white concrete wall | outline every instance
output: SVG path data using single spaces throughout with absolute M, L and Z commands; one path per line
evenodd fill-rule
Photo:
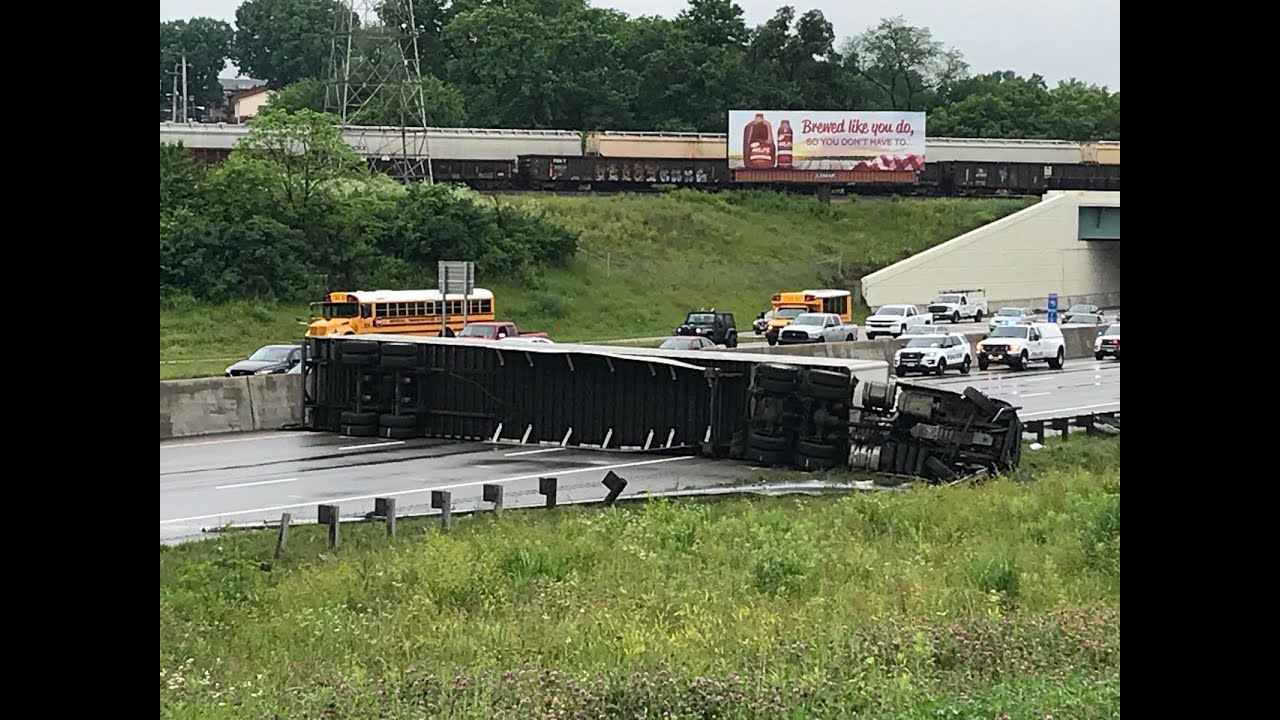
M 1001 305 L 1045 307 L 1048 293 L 1057 292 L 1061 309 L 1077 302 L 1091 302 L 1107 307 L 1120 306 L 1119 241 L 1078 241 L 1079 207 L 1119 207 L 1119 192 L 1052 191 L 1036 205 L 965 234 L 862 278 L 862 288 L 867 304 L 872 307 L 898 303 L 928 304 L 942 288 L 983 288 L 992 310 Z

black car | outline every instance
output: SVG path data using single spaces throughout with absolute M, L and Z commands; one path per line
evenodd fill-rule
M 736 347 L 738 343 L 736 324 L 732 313 L 712 311 L 691 311 L 687 315 L 683 324 L 674 331 L 673 335 L 696 335 L 708 338 L 714 343 L 730 348 Z
M 296 344 L 265 345 L 245 359 L 237 362 L 228 367 L 225 372 L 227 377 L 286 373 L 300 362 L 302 349 L 301 345 Z

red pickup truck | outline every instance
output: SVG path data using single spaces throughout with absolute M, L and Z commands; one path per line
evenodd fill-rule
M 514 323 L 510 322 L 497 321 L 495 322 L 482 322 L 468 323 L 457 336 L 461 338 L 470 338 L 488 340 L 501 340 L 511 338 L 535 338 L 548 339 L 546 332 L 520 332 Z

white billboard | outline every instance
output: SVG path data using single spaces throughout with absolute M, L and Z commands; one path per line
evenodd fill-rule
M 925 114 L 921 112 L 767 111 L 750 110 L 729 112 L 728 143 L 728 162 L 731 169 L 766 170 L 827 171 L 836 170 L 905 171 L 922 169 L 925 161 Z

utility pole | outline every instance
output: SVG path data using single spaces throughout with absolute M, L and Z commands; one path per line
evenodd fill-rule
M 183 119 L 184 123 L 189 121 L 190 117 L 188 109 L 188 96 L 187 73 L 187 64 L 184 51 L 182 55 L 182 99 Z
M 176 122 L 177 118 L 178 96 L 178 66 L 175 64 L 172 80 L 171 105 L 171 121 Z

